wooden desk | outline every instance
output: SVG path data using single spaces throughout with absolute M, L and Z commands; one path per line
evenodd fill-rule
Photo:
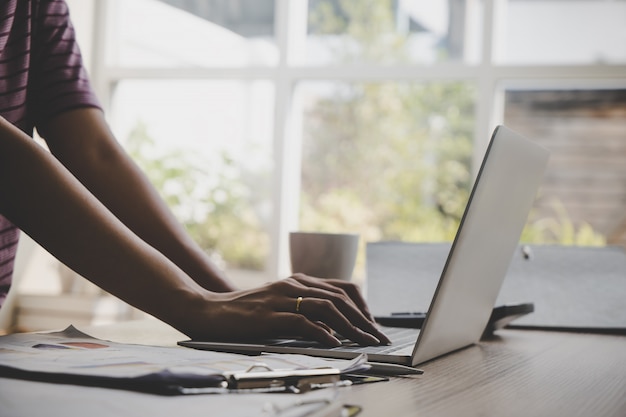
M 341 388 L 341 395 L 345 402 L 363 406 L 362 416 L 518 416 L 522 417 L 545 416 L 609 416 L 626 417 L 626 337 L 618 336 L 511 330 L 502 330 L 494 339 L 424 364 L 425 375 L 394 379 L 388 382 Z M 55 416 L 87 415 L 91 417 L 141 415 L 172 417 L 178 415 L 190 416 L 229 415 L 229 408 L 237 402 L 254 401 L 254 396 L 223 396 L 167 397 L 104 389 L 46 384 L 0 378 L 0 413 L 1 417 L 42 415 Z M 172 346 L 185 336 L 159 322 L 153 320 L 81 329 L 96 337 L 121 342 Z

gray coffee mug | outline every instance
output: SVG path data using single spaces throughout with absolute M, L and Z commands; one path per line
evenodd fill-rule
M 321 278 L 333 278 L 347 280 L 351 280 L 355 264 L 358 248 L 359 234 L 332 233 L 302 232 L 291 232 L 289 238 L 292 273 L 303 273 L 310 276 Z

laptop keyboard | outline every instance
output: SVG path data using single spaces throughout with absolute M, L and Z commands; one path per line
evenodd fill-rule
M 414 346 L 420 329 L 396 328 L 390 328 L 384 327 L 380 330 L 392 341 L 392 345 L 370 346 L 362 346 L 348 340 L 346 340 L 343 345 L 333 349 L 347 350 L 360 353 L 377 354 L 389 354 L 405 348 Z
M 362 346 L 347 339 L 342 339 L 342 345 L 334 348 L 328 348 L 316 342 L 301 340 L 279 340 L 271 344 L 274 346 L 282 346 L 304 348 L 320 348 L 332 350 L 351 351 L 351 352 L 373 354 L 390 354 L 402 349 L 411 348 L 415 345 L 420 329 L 398 328 L 382 327 L 381 329 L 386 336 L 392 341 L 392 345 L 370 346 Z

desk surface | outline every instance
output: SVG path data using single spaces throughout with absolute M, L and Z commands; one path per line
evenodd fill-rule
M 501 330 L 495 338 L 424 364 L 424 375 L 393 379 L 388 382 L 341 388 L 339 393 L 345 402 L 362 406 L 363 410 L 359 416 L 541 416 L 626 416 L 626 337 L 620 336 L 513 330 Z M 0 378 L 0 416 L 27 416 L 38 415 L 65 416 L 84 415 L 85 408 L 89 408 L 89 417 L 129 415 L 173 416 L 178 415 L 192 416 L 227 415 L 234 398 L 230 396 L 165 397 L 106 389 L 56 385 Z M 82 329 L 95 337 L 120 342 L 173 346 L 185 336 L 158 321 L 150 320 Z M 237 402 L 255 401 L 254 395 L 238 396 Z

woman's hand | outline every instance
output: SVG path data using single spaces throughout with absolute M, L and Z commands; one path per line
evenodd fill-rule
M 333 330 L 362 345 L 390 344 L 389 339 L 376 327 L 356 286 L 348 282 L 337 280 L 316 279 L 302 274 L 297 275 L 250 290 L 218 294 L 211 294 L 209 302 L 203 307 L 204 312 L 185 326 L 189 330 L 181 329 L 191 337 L 198 339 L 252 341 L 280 337 L 301 337 L 335 347 L 341 343 L 333 334 Z

